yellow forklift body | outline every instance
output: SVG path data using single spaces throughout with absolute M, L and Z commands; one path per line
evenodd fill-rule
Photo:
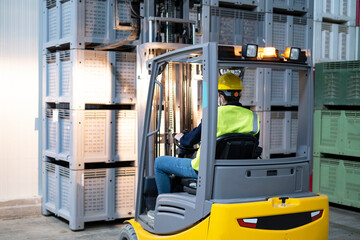
M 286 200 L 285 206 L 283 206 L 281 200 L 278 198 L 272 198 L 267 201 L 247 203 L 229 204 L 213 204 L 211 212 L 208 236 L 207 240 L 232 239 L 273 240 L 323 240 L 328 239 L 328 200 L 326 196 L 320 194 L 320 196 L 305 198 L 291 198 Z M 323 210 L 322 216 L 318 219 L 312 222 L 302 226 L 286 230 L 265 230 L 253 228 L 241 227 L 236 219 L 250 219 L 271 216 L 307 212 Z
M 329 215 L 328 198 L 324 194 L 319 196 L 304 198 L 290 198 L 286 200 L 284 206 L 279 198 L 271 198 L 266 201 L 246 203 L 222 204 L 216 203 L 212 205 L 211 214 L 201 222 L 186 230 L 173 235 L 158 235 L 152 234 L 143 229 L 140 224 L 133 220 L 128 221 L 134 227 L 138 240 L 164 239 L 169 240 L 191 240 L 189 239 L 200 240 L 204 239 L 211 240 L 233 239 L 272 240 L 323 240 L 328 239 L 328 231 Z M 321 217 L 307 224 L 294 228 L 286 230 L 267 230 L 245 227 L 241 227 L 238 222 L 238 219 L 251 219 L 272 216 L 318 211 L 323 210 Z
M 207 235 L 209 224 L 209 216 L 202 221 L 189 229 L 180 232 L 176 234 L 170 235 L 158 235 L 150 233 L 143 229 L 141 225 L 133 219 L 129 220 L 128 222 L 132 225 L 136 233 L 137 237 L 138 240 L 152 240 L 156 239 L 177 240 L 189 240 L 193 239 L 200 240 L 205 240 L 207 239 Z

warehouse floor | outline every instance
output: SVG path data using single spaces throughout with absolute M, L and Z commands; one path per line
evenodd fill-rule
M 21 239 L 52 240 L 68 240 L 72 239 L 81 240 L 85 239 L 98 240 L 114 240 L 118 239 L 119 229 L 124 221 L 100 222 L 86 223 L 84 231 L 71 231 L 68 227 L 68 222 L 52 216 L 47 217 L 43 216 L 35 216 L 18 219 L 0 220 L 0 240 L 8 240 L 12 239 L 17 240 Z M 329 240 L 360 240 L 360 210 L 355 211 L 339 208 L 331 205 L 330 210 Z

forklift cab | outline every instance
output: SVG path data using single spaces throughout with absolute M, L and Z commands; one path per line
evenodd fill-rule
M 264 59 L 253 57 L 246 58 L 244 51 L 250 48 L 242 47 L 242 53 L 237 46 L 222 46 L 212 42 L 203 44 L 191 46 L 166 53 L 149 60 L 148 65 L 151 74 L 144 118 L 138 166 L 138 183 L 135 219 L 130 221 L 133 235 L 137 238 L 125 237 L 120 239 L 157 239 L 160 235 L 165 239 L 232 239 L 244 237 L 257 239 L 327 239 L 328 223 L 328 197 L 310 192 L 309 187 L 312 168 L 312 151 L 313 87 L 311 66 L 305 62 L 287 61 L 272 58 Z M 217 140 L 217 115 L 218 75 L 229 70 L 242 74 L 249 68 L 291 69 L 299 72 L 298 127 L 296 146 L 296 153 L 280 157 L 257 159 L 257 148 L 259 143 L 256 138 L 234 134 L 222 136 Z M 155 158 L 163 154 L 175 155 L 175 145 L 171 138 L 174 133 L 197 126 L 201 119 L 202 124 L 199 168 L 195 194 L 185 191 L 181 188 L 167 194 L 157 195 L 153 172 Z M 192 94 L 197 93 L 193 98 L 199 101 L 194 104 L 185 99 L 181 102 L 181 98 Z M 172 71 L 176 87 L 164 76 Z M 185 106 L 194 106 L 192 110 L 181 115 Z M 153 211 L 153 216 L 148 215 L 149 211 Z M 168 92 L 173 91 L 173 96 Z M 236 151 L 245 149 L 248 151 Z

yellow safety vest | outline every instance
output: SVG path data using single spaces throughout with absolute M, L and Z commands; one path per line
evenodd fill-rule
M 239 106 L 231 105 L 222 106 L 218 107 L 217 133 L 216 137 L 230 133 L 240 133 L 256 135 L 259 131 L 259 119 L 258 115 L 247 109 Z M 191 164 L 194 169 L 198 171 L 199 167 L 200 153 L 200 147 L 196 156 L 197 157 L 192 160 Z

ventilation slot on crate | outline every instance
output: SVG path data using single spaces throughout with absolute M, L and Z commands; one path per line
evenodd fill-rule
M 63 167 L 59 167 L 59 174 L 62 176 L 69 178 L 70 174 L 70 170 L 67 168 Z
M 359 202 L 360 202 L 360 183 L 358 180 L 360 176 L 360 163 L 347 161 L 344 161 L 345 173 L 345 191 L 344 198 L 348 200 Z
M 307 28 L 307 20 L 306 18 L 294 17 L 293 20 L 293 40 L 292 47 L 298 47 L 302 49 L 304 49 L 308 48 L 307 41 L 307 34 L 303 34 L 306 33 L 308 33 L 309 30 Z
M 56 0 L 46 0 L 46 6 L 47 8 L 51 8 L 56 6 Z
M 340 83 L 341 85 L 341 83 L 337 77 L 334 73 L 329 73 L 324 76 L 323 96 L 324 98 L 329 99 L 337 99 L 340 97 L 340 93 L 339 89 L 341 89 Z
M 286 15 L 282 15 L 274 14 L 273 17 L 273 21 L 275 22 L 279 22 L 286 23 L 287 21 L 287 17 Z
M 59 117 L 66 119 L 70 119 L 70 111 L 68 110 L 59 110 Z
M 339 167 L 339 161 L 335 160 L 325 160 L 321 159 L 320 161 L 321 169 L 320 174 L 321 178 L 320 187 L 320 191 L 325 194 L 328 194 L 334 197 L 336 189 L 337 174 L 337 170 Z
M 133 208 L 135 199 L 134 200 L 135 194 L 135 175 L 136 169 L 134 168 L 119 168 L 115 170 L 115 175 L 116 179 L 115 184 L 115 209 L 129 209 L 130 212 Z
M 48 53 L 50 54 L 46 54 L 46 59 L 47 63 L 51 63 L 56 62 L 56 53 Z
M 291 112 L 291 117 L 290 134 L 290 149 L 292 152 L 296 152 L 297 143 L 298 129 L 298 113 L 296 112 Z
M 65 50 L 67 51 L 61 51 L 60 54 L 60 60 L 65 61 L 71 60 L 70 59 L 70 55 L 71 57 L 70 52 L 70 50 Z
M 93 178 L 105 178 L 106 176 L 106 170 L 86 170 L 84 174 L 84 178 L 86 179 Z
M 116 52 L 116 60 L 119 61 L 134 62 L 135 64 L 136 60 L 136 53 L 124 52 Z
M 106 173 L 105 170 L 103 175 L 102 173 L 100 177 L 95 175 L 91 176 L 87 175 L 84 179 L 84 210 L 85 216 L 95 214 L 93 213 L 104 212 L 105 210 L 106 200 Z
M 297 71 L 292 71 L 291 91 L 291 101 L 293 105 L 298 105 L 299 87 L 299 72 Z
M 332 147 L 336 147 L 337 142 L 336 140 L 339 136 L 338 137 L 339 129 L 339 121 L 341 114 L 341 112 L 333 112 L 327 111 L 322 114 L 322 119 L 321 130 L 322 136 L 321 134 L 320 144 L 323 146 Z
M 55 165 L 47 162 L 45 162 L 45 165 L 46 171 L 55 173 Z
M 106 114 L 107 113 L 103 112 L 91 111 L 93 112 L 89 112 L 85 113 L 85 118 L 84 141 L 84 152 L 87 153 L 105 153 L 106 138 Z
M 134 168 L 118 168 L 117 170 L 116 168 L 115 175 L 116 176 L 134 176 L 136 173 L 136 169 Z
M 46 109 L 46 117 L 51 118 L 53 117 L 53 110 L 51 109 Z
M 65 154 L 68 155 L 64 157 L 66 157 L 70 155 L 71 143 L 71 130 L 70 115 L 70 111 L 68 110 L 59 110 L 59 117 L 60 117 L 59 121 L 60 139 L 60 143 L 59 150 L 60 154 Z
M 106 34 L 107 24 L 107 1 L 105 0 L 87 0 L 85 4 L 85 36 L 88 37 L 102 37 Z
M 271 112 L 271 116 L 270 133 L 270 149 L 278 150 L 278 149 L 282 150 L 283 142 L 283 135 L 285 116 L 285 112 Z
M 116 130 L 115 131 L 115 153 L 119 160 L 135 160 L 136 156 L 136 138 L 134 134 L 136 131 L 136 112 L 132 110 L 121 110 L 116 112 L 115 118 L 116 118 L 115 126 Z
M 339 25 L 339 45 L 338 43 L 339 49 L 339 59 L 342 60 L 346 60 L 347 58 L 346 53 L 347 55 L 347 41 L 348 31 L 348 27 Z
M 136 57 L 135 53 L 116 53 L 116 87 L 115 85 L 116 98 L 126 98 L 131 100 L 136 97 L 135 96 L 135 65 Z

